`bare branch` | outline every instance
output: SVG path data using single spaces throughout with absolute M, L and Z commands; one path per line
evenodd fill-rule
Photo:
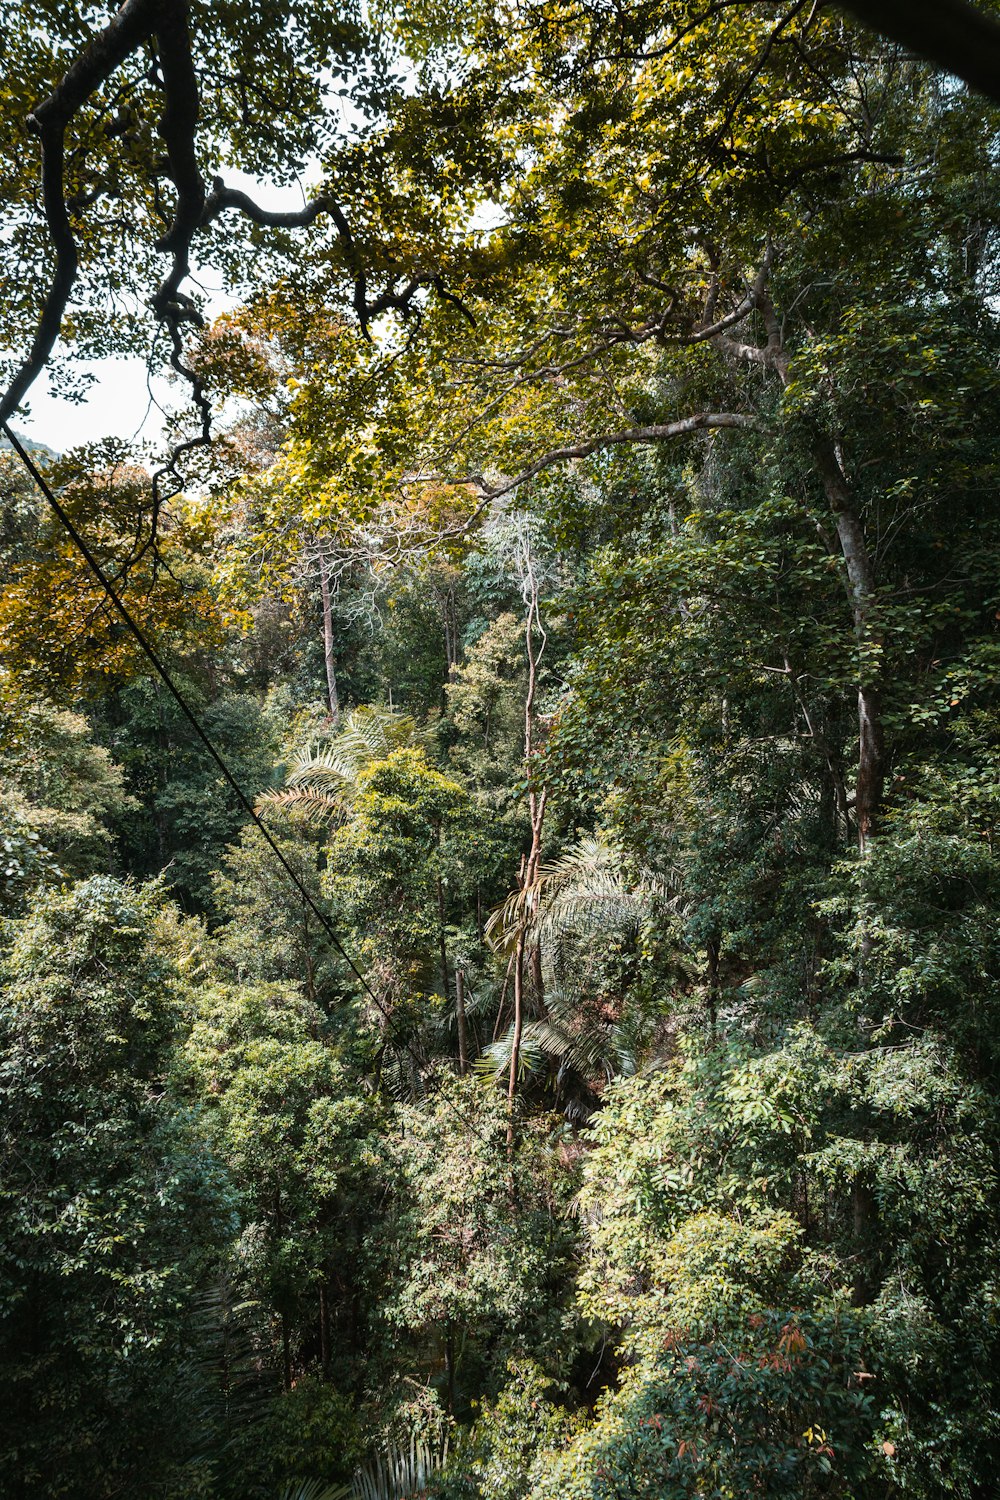
M 404 477 L 403 484 L 433 483 L 471 486 L 478 490 L 490 501 L 500 498 L 543 471 L 563 462 L 582 459 L 609 447 L 653 444 L 701 431 L 727 429 L 754 429 L 759 425 L 754 417 L 738 413 L 701 413 L 670 423 L 636 428 L 599 435 L 575 445 L 554 449 L 541 456 L 514 477 L 505 479 L 498 485 L 491 484 L 480 474 L 451 477 L 436 474 L 412 474 Z
M 332 202 L 326 194 L 320 194 L 298 211 L 270 211 L 259 206 L 247 193 L 226 186 L 222 178 L 216 177 L 212 183 L 212 191 L 206 198 L 200 222 L 202 226 L 207 225 L 227 209 L 236 209 L 253 222 L 263 227 L 294 229 L 311 226 L 322 213 L 332 211 Z

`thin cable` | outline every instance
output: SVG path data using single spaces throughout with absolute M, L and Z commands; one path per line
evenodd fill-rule
M 295 872 L 225 761 L 182 694 L 143 631 L 117 593 L 102 566 L 8 423 L 3 422 L 3 431 L 65 530 L 101 585 L 116 611 L 139 644 L 149 661 L 230 787 L 240 805 L 260 832 L 308 910 L 314 914 L 335 949 L 348 966 L 385 1020 L 392 1026 L 392 1016 L 348 953 L 332 925 Z M 477 1128 L 468 1121 L 429 1074 L 426 1079 L 440 1094 L 465 1127 L 485 1139 Z M 421 1068 L 425 1065 L 414 1048 L 404 1040 L 402 1044 Z

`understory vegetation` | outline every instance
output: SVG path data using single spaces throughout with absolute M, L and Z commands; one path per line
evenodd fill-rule
M 209 161 L 255 144 L 278 180 L 313 157 L 353 229 L 251 224 L 246 241 L 203 219 L 240 300 L 212 322 L 183 317 L 178 378 L 214 410 L 215 446 L 185 449 L 185 486 L 171 496 L 149 457 L 117 439 L 34 458 L 256 814 L 251 817 L 14 452 L 0 458 L 0 1494 L 37 1500 L 633 1500 L 988 1499 L 1000 1464 L 1000 864 L 1000 506 L 1000 178 L 995 107 L 826 5 L 416 7 L 372 17 L 365 73 L 341 12 L 302 2 L 282 22 L 303 78 L 287 97 L 255 7 L 218 7 L 202 69 Z M 67 164 L 87 289 L 73 330 L 86 356 L 123 350 L 145 313 L 93 311 L 145 272 L 144 252 L 108 238 L 116 213 L 158 223 L 157 137 L 144 90 L 170 89 L 153 46 L 123 61 L 133 94 L 101 81 Z M 50 88 L 90 23 L 24 4 L 18 43 L 25 78 Z M 302 123 L 340 76 L 355 78 L 356 127 Z M 28 300 L 44 286 L 37 244 L 16 222 Z M 3 111 L 15 118 L 24 84 L 10 76 Z

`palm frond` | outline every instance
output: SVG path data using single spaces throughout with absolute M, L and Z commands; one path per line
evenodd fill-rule
M 564 852 L 558 859 L 541 867 L 536 881 L 510 894 L 502 905 L 491 914 L 486 926 L 486 936 L 495 951 L 508 952 L 523 931 L 531 944 L 559 942 L 568 936 L 585 937 L 616 930 L 637 930 L 651 910 L 676 903 L 676 891 L 669 880 L 645 870 L 632 885 L 626 879 L 621 851 L 599 837 L 588 836 Z
M 427 737 L 410 714 L 374 706 L 363 706 L 350 711 L 344 721 L 344 727 L 335 744 L 343 756 L 359 768 L 365 764 L 384 759 L 396 749 L 406 748 L 420 743 Z
M 328 1485 L 316 1480 L 290 1481 L 281 1492 L 280 1500 L 352 1500 L 353 1492 L 349 1485 Z
M 503 1035 L 485 1047 L 473 1066 L 475 1072 L 496 1081 L 509 1076 L 510 1065 L 513 1048 L 513 1024 Z M 544 1064 L 543 1052 L 528 1034 L 528 1024 L 523 1029 L 518 1058 L 518 1069 L 519 1077 L 538 1072 Z
M 372 706 L 355 708 L 345 716 L 342 729 L 333 742 L 324 746 L 308 746 L 290 760 L 284 789 L 266 791 L 258 800 L 259 810 L 276 807 L 297 812 L 311 822 L 327 824 L 348 816 L 357 790 L 358 778 L 368 766 L 386 758 L 395 750 L 422 743 L 426 736 L 412 716 L 392 710 Z
M 281 1493 L 280 1500 L 416 1500 L 425 1493 L 432 1479 L 444 1465 L 448 1450 L 447 1438 L 437 1446 L 414 1436 L 408 1449 L 393 1445 L 376 1455 L 356 1472 L 351 1484 L 331 1486 L 312 1480 L 290 1482 Z
M 353 760 L 336 745 L 321 748 L 310 747 L 300 752 L 292 759 L 286 778 L 286 785 L 290 787 L 305 786 L 325 787 L 332 794 L 343 792 L 351 787 L 356 777 Z
M 260 1303 L 240 1299 L 234 1283 L 223 1272 L 194 1297 L 189 1316 L 190 1357 L 189 1364 L 190 1378 L 202 1392 L 195 1445 L 199 1456 L 218 1461 L 250 1431 L 268 1419 L 280 1388 L 274 1372 L 268 1369 L 260 1355 L 268 1340 Z
M 558 1063 L 563 1068 L 571 1068 L 583 1078 L 591 1078 L 602 1071 L 610 1078 L 618 1069 L 618 1053 L 613 1030 L 600 1026 L 581 1027 L 571 1030 L 551 1020 L 535 1020 L 524 1023 L 524 1035 L 537 1050 Z
M 258 812 L 265 812 L 269 808 L 276 807 L 297 813 L 311 823 L 327 825 L 343 815 L 345 810 L 342 800 L 319 790 L 304 787 L 265 791 L 258 800 L 257 807 Z
M 399 1103 L 416 1104 L 426 1096 L 427 1085 L 414 1055 L 405 1046 L 391 1046 L 387 1045 L 379 1077 L 379 1086 L 382 1092 Z
M 414 1437 L 408 1450 L 392 1445 L 374 1458 L 355 1474 L 350 1500 L 413 1500 L 425 1492 L 434 1475 L 440 1471 L 447 1457 L 448 1446 L 447 1439 L 439 1446 L 433 1446 L 425 1440 Z

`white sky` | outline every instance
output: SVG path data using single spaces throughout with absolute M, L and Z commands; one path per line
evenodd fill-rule
M 87 363 L 84 368 L 96 378 L 83 404 L 72 403 L 53 394 L 47 377 L 43 374 L 32 388 L 29 399 L 29 416 L 19 411 L 12 424 L 19 431 L 60 452 L 106 436 L 157 438 L 162 428 L 160 414 L 150 403 L 144 361 L 136 359 L 104 359 Z M 159 398 L 170 399 L 160 380 L 155 388 Z

